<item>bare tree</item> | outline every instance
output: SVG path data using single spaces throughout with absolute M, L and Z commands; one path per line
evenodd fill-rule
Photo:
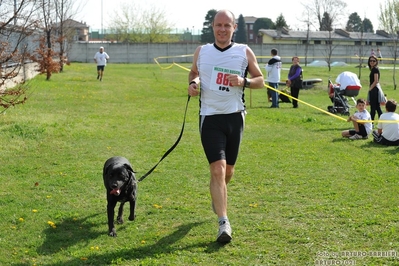
M 334 33 L 333 32 L 334 27 L 339 20 L 346 15 L 344 11 L 347 5 L 344 1 L 340 0 L 309 0 L 308 3 L 303 4 L 309 15 L 309 20 L 316 20 L 318 23 L 318 30 L 326 32 L 326 49 L 325 53 L 329 71 L 331 71 L 331 58 L 333 51 L 335 48 L 332 37 Z
M 167 19 L 165 12 L 162 8 L 155 6 L 149 7 L 147 10 L 134 3 L 129 4 L 122 4 L 120 9 L 116 11 L 110 24 L 112 33 L 110 37 L 123 42 L 141 42 L 158 43 L 169 42 L 177 38 L 170 34 L 173 26 Z
M 37 40 L 40 44 L 36 51 L 35 55 L 30 56 L 32 60 L 38 63 L 38 71 L 42 74 L 46 73 L 46 80 L 49 80 L 52 74 L 52 73 L 59 72 L 61 66 L 53 60 L 56 54 L 54 50 L 55 36 L 55 29 L 56 11 L 55 2 L 50 1 L 46 0 L 38 0 L 38 4 L 40 11 L 38 15 L 40 18 L 40 28 L 43 32 L 43 36 Z
M 385 6 L 380 5 L 381 12 L 379 18 L 380 23 L 383 28 L 389 35 L 392 40 L 393 45 L 390 47 L 390 51 L 393 58 L 393 77 L 394 89 L 395 91 L 397 86 L 395 77 L 396 69 L 396 64 L 398 56 L 398 52 L 399 36 L 398 32 L 399 30 L 399 0 L 388 0 L 385 2 Z
M 1 75 L 0 84 L 0 106 L 5 109 L 18 104 L 23 103 L 27 100 L 26 92 L 28 87 L 25 83 L 25 68 L 26 61 L 29 57 L 29 41 L 27 40 L 34 32 L 37 22 L 34 18 L 35 8 L 35 0 L 23 0 L 19 1 L 9 0 L 2 0 L 0 3 L 0 16 L 1 20 L 0 27 L 0 71 Z M 11 90 L 7 88 L 12 87 Z
M 339 0 L 309 0 L 308 4 L 304 4 L 305 8 L 309 11 L 311 18 L 315 18 L 318 22 L 320 31 L 323 30 L 323 17 L 325 20 L 325 12 L 329 15 L 328 19 L 331 26 L 335 26 L 335 25 L 341 18 L 345 16 L 345 12 L 344 11 L 347 6 L 346 2 Z
M 59 58 L 60 72 L 62 72 L 64 64 L 67 63 L 67 59 L 66 55 L 68 51 L 73 40 L 73 36 L 75 35 L 75 30 L 69 22 L 77 12 L 74 10 L 74 4 L 72 0 L 54 0 L 55 7 L 56 11 L 56 24 L 55 22 L 56 39 L 55 41 L 58 45 L 58 52 Z M 75 8 L 79 8 L 79 6 L 75 7 Z

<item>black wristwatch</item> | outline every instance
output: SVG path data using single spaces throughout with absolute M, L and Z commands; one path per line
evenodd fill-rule
M 244 87 L 250 87 L 251 82 L 250 81 L 249 79 L 245 77 L 244 82 Z

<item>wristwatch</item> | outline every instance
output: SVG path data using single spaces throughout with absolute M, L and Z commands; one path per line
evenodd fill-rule
M 250 81 L 248 78 L 245 78 L 244 81 L 244 87 L 250 87 L 251 82 Z

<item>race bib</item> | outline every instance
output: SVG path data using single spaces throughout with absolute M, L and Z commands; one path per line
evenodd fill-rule
M 229 92 L 233 86 L 230 83 L 227 79 L 229 75 L 234 74 L 241 75 L 241 72 L 237 70 L 229 69 L 215 66 L 213 69 L 210 84 L 210 90 L 219 91 L 224 91 Z

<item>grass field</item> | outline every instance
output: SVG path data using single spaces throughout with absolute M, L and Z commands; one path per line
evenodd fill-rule
M 339 265 L 399 265 L 399 249 L 399 160 L 398 147 L 381 147 L 372 143 L 371 139 L 353 141 L 341 138 L 340 131 L 353 127 L 350 123 L 322 112 L 330 103 L 326 90 L 328 77 L 334 78 L 343 71 L 359 71 L 353 66 L 333 68 L 331 73 L 325 68 L 304 68 L 305 78 L 323 78 L 323 83 L 312 89 L 300 91 L 299 99 L 315 107 L 300 103 L 298 110 L 282 102 L 280 109 L 269 109 L 265 89 L 251 91 L 252 103 L 248 111 L 244 136 L 235 175 L 229 186 L 229 216 L 233 230 L 233 241 L 224 247 L 216 243 L 217 223 L 210 205 L 208 166 L 200 142 L 198 130 L 198 98 L 190 99 L 184 135 L 179 145 L 140 185 L 136 221 L 117 226 L 118 238 L 107 236 L 106 201 L 102 178 L 102 167 L 107 158 L 117 155 L 130 159 L 139 178 L 152 167 L 175 141 L 180 133 L 187 96 L 187 71 L 176 66 L 162 70 L 156 65 L 108 64 L 102 83 L 96 80 L 95 65 L 74 63 L 46 82 L 44 76 L 38 76 L 30 82 L 30 95 L 26 104 L 7 110 L 0 118 L 2 145 L 0 204 L 0 265 L 9 265 L 279 265 Z M 392 87 L 392 69 L 381 69 L 382 87 L 389 98 L 399 99 L 399 92 Z M 362 83 L 367 89 L 369 69 L 362 69 Z M 362 89 L 358 97 L 366 97 L 366 89 Z

